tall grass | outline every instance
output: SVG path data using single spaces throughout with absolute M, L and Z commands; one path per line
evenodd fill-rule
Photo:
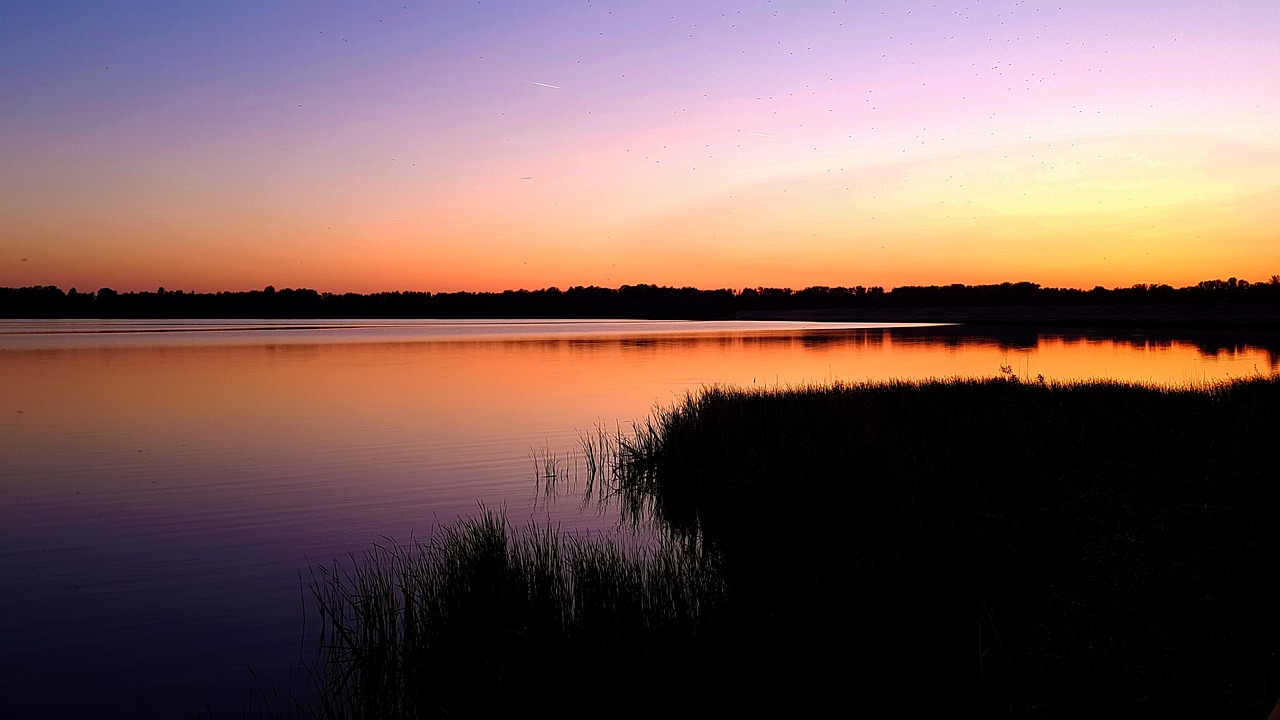
M 1264 717 L 1280 693 L 1280 486 L 1280 379 L 1177 388 L 1111 383 L 1020 382 L 1009 373 L 999 379 L 851 384 L 768 390 L 707 389 L 655 414 L 630 432 L 598 430 L 582 439 L 588 501 L 617 503 L 629 520 L 655 522 L 669 540 L 648 552 L 529 526 L 515 531 L 497 513 L 485 512 L 424 545 L 380 547 L 349 568 L 324 570 L 314 586 L 326 627 L 322 655 L 324 714 L 331 717 L 493 716 L 498 714 L 664 716 L 827 712 L 833 703 L 852 716 L 888 705 L 898 715 L 961 714 L 992 717 Z M 555 457 L 544 456 L 539 482 L 564 482 Z
M 346 567 L 322 568 L 312 586 L 322 621 L 320 682 L 320 716 L 345 718 L 488 717 L 540 708 L 538 716 L 581 716 L 579 703 L 613 689 L 607 675 L 651 681 L 678 681 L 678 672 L 710 649 L 703 636 L 711 632 L 725 588 L 709 558 L 670 545 L 630 550 L 605 538 L 564 535 L 549 527 L 512 528 L 500 512 L 485 509 L 477 516 L 445 529 L 431 542 L 380 546 Z M 635 707 L 661 712 L 671 697 L 640 698 Z
M 594 481 L 625 507 L 649 511 L 678 535 L 696 538 L 719 557 L 731 606 L 766 642 L 800 657 L 817 657 L 822 646 L 837 645 L 875 667 L 826 659 L 784 664 L 780 679 L 799 688 L 812 676 L 834 673 L 856 694 L 907 697 L 1003 716 L 1084 717 L 1195 715 L 1207 717 L 1263 717 L 1280 693 L 1280 466 L 1280 381 L 1275 378 L 1176 388 L 1109 382 L 1068 383 L 1022 382 L 1008 374 L 1003 378 L 852 384 L 773 390 L 708 389 L 658 413 L 630 436 L 612 435 L 604 452 L 613 459 Z

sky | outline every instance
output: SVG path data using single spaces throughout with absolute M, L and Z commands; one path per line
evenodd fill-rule
M 1280 273 L 1280 1 L 1145 0 L 812 1 L 368 2 L 0 1 L 0 285 L 209 291 L 300 286 L 330 292 L 497 290 L 642 283 L 709 288 L 970 284 L 1028 281 L 1056 287 L 1117 287 L 1158 282 L 1181 286 L 1232 276 L 1258 281 Z

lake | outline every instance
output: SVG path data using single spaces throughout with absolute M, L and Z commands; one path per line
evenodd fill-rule
M 582 532 L 611 532 L 614 517 L 580 509 L 572 496 L 553 504 L 535 503 L 535 462 L 552 452 L 569 468 L 579 435 L 601 425 L 621 428 L 689 392 L 713 383 L 762 388 L 839 381 L 1015 374 L 1024 379 L 1106 378 L 1165 384 L 1209 382 L 1280 371 L 1280 344 L 1272 334 L 994 331 L 960 327 L 760 322 L 518 321 L 96 321 L 0 321 L 0 576 L 7 582 L 0 603 L 0 717 L 238 717 L 263 705 L 254 687 L 282 693 L 305 687 L 294 667 L 315 639 L 304 637 L 306 586 L 313 566 L 343 561 L 379 542 L 428 538 L 436 527 L 485 506 L 503 507 L 517 524 L 534 519 Z

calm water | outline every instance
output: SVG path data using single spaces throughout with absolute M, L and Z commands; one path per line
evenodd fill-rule
M 0 624 L 0 717 L 209 717 L 245 713 L 254 679 L 287 691 L 290 669 L 303 650 L 303 585 L 312 566 L 359 553 L 385 536 L 426 538 L 436 526 L 485 505 L 505 505 L 512 520 L 547 519 L 572 529 L 609 530 L 611 518 L 579 513 L 573 501 L 534 509 L 534 448 L 569 452 L 580 433 L 600 424 L 623 424 L 706 384 L 771 386 L 838 380 L 998 375 L 1003 365 L 1022 377 L 1119 379 L 1181 384 L 1276 372 L 1280 367 L 1280 344 L 1274 337 L 1009 333 L 985 334 L 965 328 L 761 323 L 418 321 L 322 322 L 192 321 L 0 321 Z

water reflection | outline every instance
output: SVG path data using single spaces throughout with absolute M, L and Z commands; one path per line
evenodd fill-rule
M 236 713 L 249 680 L 245 662 L 269 682 L 282 682 L 298 648 L 299 575 L 313 564 L 362 550 L 381 537 L 429 536 L 437 523 L 474 511 L 477 501 L 503 506 L 515 520 L 534 516 L 531 447 L 574 448 L 578 434 L 599 424 L 624 423 L 703 385 L 770 386 L 818 382 L 997 374 L 1006 365 L 1023 377 L 1120 379 L 1164 383 L 1211 381 L 1279 370 L 1280 344 L 1274 335 L 1000 331 L 953 327 L 834 326 L 791 323 L 305 323 L 285 329 L 218 322 L 120 326 L 77 323 L 0 323 L 0 572 L 9 586 L 0 596 L 0 716 L 164 716 L 202 713 L 203 703 Z M 611 519 L 579 516 L 573 503 L 541 512 L 570 528 L 607 528 Z
M 1083 344 L 1099 348 L 1110 346 L 1127 348 L 1139 352 L 1152 350 L 1167 351 L 1193 350 L 1205 358 L 1262 354 L 1266 359 L 1265 366 L 1274 369 L 1280 368 L 1280 335 L 1265 332 L 1247 333 L 1236 331 L 1184 330 L 1103 331 L 1091 330 L 1045 332 L 1027 328 L 977 328 L 970 326 L 939 326 L 926 329 L 899 331 L 898 334 L 914 336 L 924 344 L 943 344 L 951 347 L 992 345 L 1004 350 L 1035 350 L 1054 345 L 1074 345 Z

